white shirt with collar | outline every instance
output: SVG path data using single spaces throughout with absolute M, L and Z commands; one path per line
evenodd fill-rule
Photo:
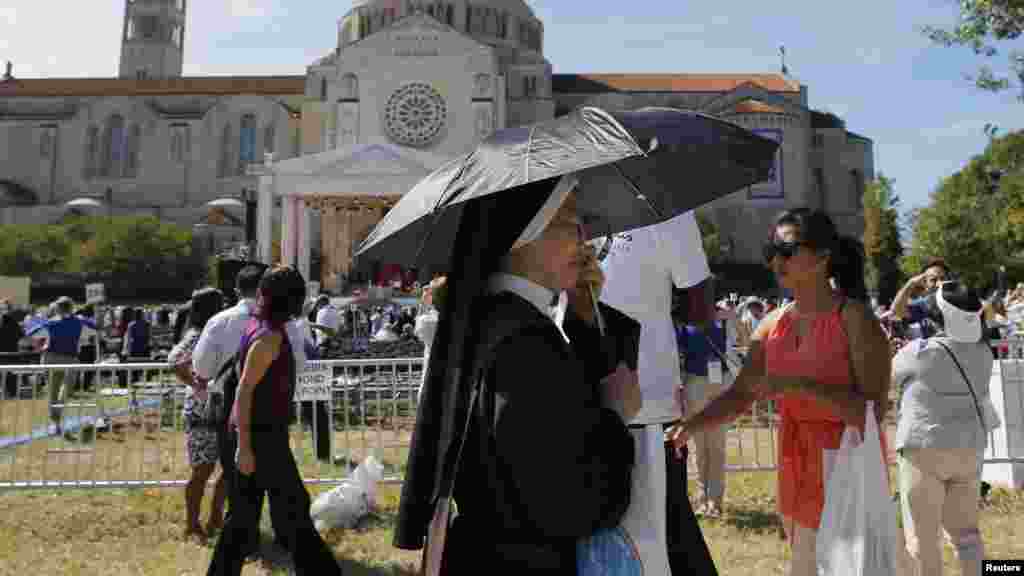
M 242 299 L 234 307 L 221 311 L 210 319 L 203 329 L 192 355 L 193 368 L 200 377 L 209 380 L 215 378 L 224 364 L 238 352 L 248 323 L 254 316 L 256 304 L 254 299 Z M 285 327 L 296 362 L 296 366 L 300 369 L 306 364 L 305 343 L 307 339 L 298 323 L 291 321 Z
M 551 319 L 567 344 L 569 340 L 562 327 L 567 299 L 564 292 L 558 293 L 523 277 L 505 273 L 494 274 L 489 280 L 488 286 L 490 293 L 510 292 L 519 296 L 526 300 L 545 316 Z

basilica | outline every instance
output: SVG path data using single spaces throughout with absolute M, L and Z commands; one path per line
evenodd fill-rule
M 808 88 L 785 72 L 737 74 L 589 74 L 555 73 L 544 53 L 544 26 L 524 0 L 357 0 L 338 24 L 337 47 L 295 76 L 182 77 L 188 0 L 126 0 L 118 78 L 18 78 L 16 64 L 8 63 L 0 87 L 0 224 L 57 222 L 73 210 L 100 210 L 110 214 L 149 214 L 193 228 L 214 243 L 250 241 L 262 261 L 294 264 L 329 292 L 339 290 L 352 273 L 354 249 L 386 211 L 421 178 L 445 162 L 467 152 L 495 130 L 555 117 L 583 105 L 617 108 L 668 106 L 712 113 L 781 142 L 773 179 L 719 200 L 704 210 L 719 231 L 723 261 L 754 264 L 771 218 L 785 207 L 806 206 L 827 210 L 844 233 L 858 234 L 863 225 L 861 199 L 865 184 L 874 177 L 872 141 L 847 130 L 842 119 L 811 107 Z M 699 182 L 679 182 L 680 187 L 699 186 Z

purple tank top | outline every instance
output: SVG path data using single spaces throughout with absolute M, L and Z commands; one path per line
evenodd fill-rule
M 277 357 L 270 365 L 254 392 L 250 422 L 252 430 L 262 430 L 287 429 L 290 415 L 290 404 L 293 398 L 296 374 L 295 361 L 286 331 L 281 328 L 273 328 L 267 322 L 253 318 L 248 325 L 241 342 L 239 358 L 239 373 L 242 373 L 249 349 L 254 341 L 266 333 L 277 331 L 282 335 L 281 349 Z M 238 400 L 237 396 L 232 411 L 231 421 L 234 425 L 238 425 Z

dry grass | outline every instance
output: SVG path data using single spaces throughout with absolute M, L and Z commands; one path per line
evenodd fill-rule
M 120 490 L 10 491 L 0 494 L 0 574 L 78 575 L 137 574 L 168 576 L 205 573 L 213 544 L 183 540 L 184 502 L 181 488 Z M 73 445 L 57 438 L 17 448 L 17 469 L 10 466 L 12 453 L 0 454 L 0 484 L 15 470 L 21 479 L 81 479 L 88 470 L 95 479 L 156 479 L 181 480 L 188 477 L 182 433 L 155 410 L 143 413 L 138 420 L 122 419 L 112 432 L 98 434 L 94 440 Z M 738 472 L 729 474 L 725 516 L 700 521 L 720 574 L 784 574 L 789 555 L 779 535 L 774 500 L 775 472 Z M 390 544 L 399 495 L 398 485 L 385 485 L 379 492 L 378 509 L 354 530 L 332 530 L 323 535 L 348 573 L 359 576 L 414 575 L 420 553 L 395 550 Z M 335 454 L 344 455 L 331 465 L 314 460 L 309 432 L 295 428 L 292 441 L 305 477 L 336 478 L 346 475 L 346 465 L 374 452 L 386 464 L 386 474 L 402 474 L 410 431 L 404 426 L 395 431 L 353 427 L 350 434 L 336 433 Z M 1024 494 L 995 490 L 981 517 L 988 555 L 992 558 L 1024 558 Z M 728 457 L 730 464 L 770 465 L 774 436 L 769 429 L 741 429 L 730 434 Z M 243 573 L 249 576 L 286 574 L 285 561 L 270 553 L 277 561 L 248 563 Z M 946 549 L 946 565 L 954 573 L 958 573 L 950 547 Z M 263 522 L 268 552 L 271 529 L 266 515 Z M 60 451 L 71 446 L 84 447 L 92 452 Z M 330 487 L 310 486 L 314 496 Z
M 183 500 L 180 489 L 123 491 L 12 492 L 0 495 L 0 574 L 85 575 L 118 574 L 156 576 L 177 576 L 205 573 L 213 545 L 182 539 Z M 700 521 L 720 575 L 767 574 L 784 574 L 789 552 L 778 534 L 774 506 L 775 475 L 769 472 L 734 473 L 729 476 L 725 515 L 721 519 Z M 414 575 L 420 554 L 396 550 L 390 544 L 399 491 L 395 484 L 381 487 L 377 511 L 352 531 L 332 530 L 323 535 L 348 574 L 359 576 Z M 1024 556 L 1024 495 L 996 489 L 982 514 L 982 526 L 989 558 L 1019 558 Z M 286 574 L 284 563 L 250 562 L 243 572 L 246 576 Z M 946 548 L 947 573 L 959 574 L 951 549 Z M 264 517 L 264 538 L 269 542 L 269 522 Z M 312 487 L 314 495 L 327 488 Z

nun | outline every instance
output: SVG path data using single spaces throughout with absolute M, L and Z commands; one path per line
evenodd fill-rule
M 592 250 L 585 246 L 580 216 L 576 212 L 577 179 L 570 175 L 501 192 L 463 204 L 447 279 L 448 293 L 436 334 L 410 452 L 394 543 L 399 548 L 416 550 L 427 546 L 426 574 L 521 573 L 576 576 L 578 543 L 599 531 L 617 526 L 629 504 L 634 445 L 625 423 L 640 409 L 640 392 L 635 371 L 640 324 L 604 304 L 594 304 L 604 281 Z M 453 495 L 452 519 L 439 531 L 435 513 Z

